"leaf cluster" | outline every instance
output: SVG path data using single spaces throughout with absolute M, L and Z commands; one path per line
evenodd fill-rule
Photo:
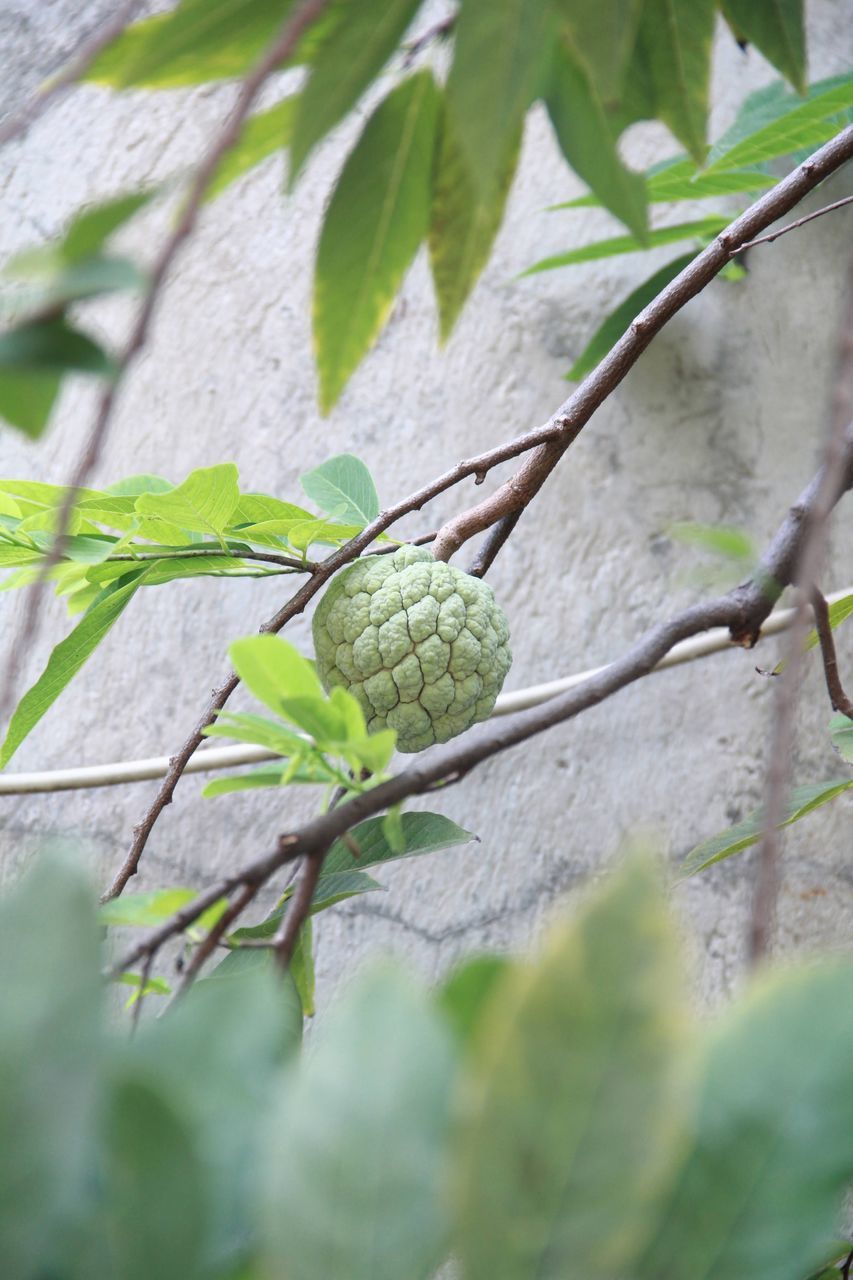
M 259 1280 L 263 1277 L 425 1280 L 451 1255 L 465 1280 L 531 1280 L 535 1277 L 799 1280 L 848 1253 L 834 1235 L 841 1196 L 853 1173 L 850 1112 L 853 1035 L 842 1012 L 853 997 L 853 967 L 848 959 L 766 975 L 712 1022 L 697 1025 L 690 1014 L 681 941 L 650 863 L 635 856 L 605 882 L 572 920 L 557 922 L 536 959 L 486 955 L 467 961 L 433 992 L 391 964 L 376 965 L 353 978 L 314 1034 L 309 1054 L 299 1053 L 301 1010 L 291 983 L 272 980 L 265 952 L 237 952 L 157 1021 L 143 1023 L 129 1044 L 106 1026 L 98 970 L 98 925 L 87 884 L 65 860 L 44 859 L 0 905 L 0 1225 L 6 1274 L 17 1279 Z
M 195 577 L 257 577 L 311 571 L 307 555 L 313 545 L 339 547 L 361 531 L 380 511 L 375 486 L 365 464 L 351 455 L 338 455 L 301 477 L 305 493 L 322 510 L 320 515 L 266 494 L 240 491 L 236 465 L 225 463 L 192 471 L 179 486 L 154 475 L 133 476 L 102 490 L 84 488 L 72 494 L 60 486 L 30 481 L 0 480 L 0 569 L 12 570 L 0 590 L 28 585 L 47 572 L 72 616 L 83 614 L 76 626 L 53 650 L 44 671 L 18 704 L 0 751 L 2 768 L 106 635 L 139 589 Z M 69 498 L 73 499 L 62 539 L 57 542 L 56 533 Z
M 313 316 L 321 408 L 328 412 L 385 324 L 402 281 L 421 243 L 426 241 L 438 304 L 440 337 L 446 340 L 490 255 L 516 171 L 525 116 L 534 103 L 542 102 L 565 160 L 593 193 L 585 202 L 600 203 L 627 226 L 634 248 L 657 243 L 666 231 L 648 228 L 648 203 L 759 189 L 773 180 L 753 166 L 830 137 L 839 113 L 851 107 L 849 89 L 840 84 L 832 100 L 825 85 L 801 98 L 775 86 L 735 127 L 708 152 L 706 134 L 712 39 L 717 9 L 739 40 L 752 42 L 801 94 L 806 88 L 802 0 L 767 5 L 731 0 L 611 0 L 592 10 L 586 0 L 463 0 L 433 33 L 409 38 L 423 18 L 421 0 L 333 0 L 301 39 L 288 66 L 304 71 L 303 87 L 250 119 L 236 145 L 224 155 L 207 193 L 212 197 L 273 153 L 288 151 L 290 190 L 325 137 L 352 114 L 392 69 L 396 83 L 370 110 L 327 203 L 317 247 Z M 117 88 L 169 89 L 245 76 L 295 8 L 294 0 L 182 0 L 173 11 L 139 21 L 103 51 L 90 70 L 92 80 Z M 10 334 L 9 360 L 30 359 L 30 377 L 12 394 L 0 384 L 0 413 L 35 435 L 43 429 L 59 383 L 47 353 L 63 346 L 60 371 L 87 367 L 85 353 L 41 322 L 37 334 Z M 664 121 L 688 154 L 644 175 L 625 167 L 618 147 L 626 126 L 642 118 Z M 719 226 L 708 218 L 682 233 L 710 237 Z M 612 340 L 615 319 L 595 349 Z M 572 374 L 591 366 L 589 351 Z

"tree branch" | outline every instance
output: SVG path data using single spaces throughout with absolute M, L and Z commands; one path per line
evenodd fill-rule
M 165 554 L 160 552 L 142 552 L 138 554 L 122 553 L 108 556 L 106 562 L 145 562 L 174 559 L 213 557 L 230 558 L 236 560 L 251 560 L 275 564 L 299 572 L 312 573 L 316 567 L 313 562 L 300 560 L 295 557 L 251 550 L 239 551 L 231 549 L 223 550 L 219 548 L 182 548 Z
M 507 719 L 493 727 L 464 735 L 461 740 L 430 751 L 401 773 L 314 818 L 297 831 L 281 836 L 274 849 L 203 895 L 130 950 L 110 972 L 115 976 L 180 932 L 218 898 L 241 884 L 257 886 L 267 882 L 281 867 L 299 857 L 306 859 L 303 878 L 287 912 L 287 934 L 281 945 L 291 947 L 308 912 L 327 849 L 360 822 L 412 797 L 460 780 L 482 762 L 584 712 L 650 673 L 677 643 L 713 627 L 728 626 L 734 641 L 751 648 L 784 587 L 789 585 L 808 531 L 826 494 L 824 466 L 789 511 L 767 549 L 753 578 L 714 600 L 692 606 L 651 631 L 619 659 L 553 700 Z M 853 485 L 853 424 L 844 435 L 840 464 L 832 469 L 836 500 Z M 314 861 L 313 874 L 307 868 Z
M 732 255 L 755 247 L 760 244 L 771 243 L 791 231 L 803 226 L 811 221 L 848 204 L 853 203 L 853 196 L 848 196 L 808 214 L 786 225 L 774 232 L 759 237 L 742 245 L 736 250 L 732 250 Z
M 811 600 L 821 652 L 827 689 L 832 709 L 853 719 L 853 703 L 846 695 L 839 675 L 837 657 L 827 600 L 817 587 L 812 587 Z
M 853 126 L 847 127 L 736 220 L 641 313 L 603 361 L 545 425 L 461 463 L 382 513 L 351 541 L 316 566 L 312 577 L 260 630 L 276 632 L 300 612 L 337 570 L 357 557 L 398 520 L 472 475 L 478 483 L 491 469 L 524 454 L 531 453 L 513 477 L 484 503 L 445 525 L 435 540 L 435 557 L 446 560 L 468 537 L 525 508 L 590 417 L 621 381 L 653 337 L 684 304 L 709 283 L 728 260 L 731 250 L 777 219 L 853 155 Z M 206 711 L 178 753 L 149 810 L 134 831 L 133 841 L 123 864 L 101 900 L 116 898 L 136 871 L 150 833 L 162 811 L 171 801 L 177 784 L 189 759 L 203 740 L 203 729 L 210 724 L 240 682 L 233 673 L 214 693 Z M 502 538 L 483 549 L 489 566 L 508 535 L 508 528 Z
M 780 881 L 781 829 L 790 785 L 790 770 L 795 742 L 794 720 L 804 664 L 808 603 L 820 574 L 826 546 L 828 519 L 841 495 L 851 484 L 850 470 L 853 463 L 853 309 L 853 261 L 848 268 L 848 285 L 841 327 L 833 406 L 823 465 L 812 486 L 812 495 L 802 512 L 799 535 L 787 550 L 785 565 L 786 580 L 801 586 L 796 616 L 787 643 L 786 663 L 776 698 L 765 787 L 763 832 L 757 855 L 756 879 L 749 929 L 749 956 L 752 966 L 762 961 L 769 948 L 774 924 Z
M 734 255 L 768 226 L 795 206 L 803 197 L 853 156 L 853 127 L 849 125 L 731 223 L 636 317 L 624 334 L 594 370 L 556 412 L 550 423 L 561 427 L 557 439 L 532 453 L 509 480 L 483 502 L 448 521 L 439 532 L 434 547 L 435 558 L 446 561 L 471 537 L 528 505 L 589 419 L 625 377 L 657 333 L 690 300 L 709 284 Z

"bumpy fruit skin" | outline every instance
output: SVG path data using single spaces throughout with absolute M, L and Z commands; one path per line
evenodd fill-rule
M 336 685 L 348 688 L 362 706 L 370 733 L 388 727 L 397 730 L 397 748 L 402 752 L 416 752 L 461 733 L 490 714 L 511 662 L 507 621 L 488 584 L 433 558 L 428 550 L 405 546 L 392 554 L 362 558 L 335 577 L 319 603 L 312 624 L 319 676 L 327 692 Z

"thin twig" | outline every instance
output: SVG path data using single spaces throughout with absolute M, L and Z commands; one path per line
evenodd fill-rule
M 812 587 L 811 600 L 817 634 L 821 650 L 825 680 L 832 708 L 853 720 L 853 704 L 846 694 L 839 675 L 837 656 L 827 600 L 817 587 Z
M 500 551 L 514 530 L 523 512 L 523 507 L 509 514 L 504 516 L 492 527 L 468 570 L 469 575 L 483 579 Z
M 529 452 L 530 458 L 488 504 L 486 523 L 476 517 L 482 506 L 474 508 L 474 520 L 465 524 L 470 512 L 444 526 L 436 540 L 435 555 L 446 559 L 464 540 L 527 504 L 593 413 L 616 388 L 654 336 L 683 305 L 709 283 L 729 259 L 729 250 L 776 220 L 853 155 L 853 126 L 848 126 L 737 219 L 638 316 L 624 336 L 546 425 L 461 463 L 377 516 L 361 533 L 318 565 L 312 577 L 260 630 L 276 632 L 299 613 L 337 570 L 356 558 L 401 517 L 421 508 L 429 501 L 469 477 L 479 478 L 501 463 Z M 225 704 L 239 682 L 233 673 L 215 692 L 204 715 L 173 760 L 173 764 L 147 813 L 134 831 L 131 847 L 103 900 L 118 896 L 136 870 L 147 840 L 161 812 L 170 803 L 186 763 L 203 740 L 203 731 Z
M 277 965 L 283 969 L 289 967 L 300 931 L 309 915 L 314 894 L 328 847 L 306 856 L 295 892 L 289 902 L 279 930 L 273 942 Z
M 791 583 L 809 527 L 826 494 L 826 468 L 822 468 L 787 514 L 763 556 L 754 577 L 721 597 L 690 607 L 654 629 L 613 663 L 544 705 L 520 713 L 495 726 L 465 735 L 462 740 L 430 751 L 401 773 L 315 817 L 300 829 L 280 838 L 272 851 L 255 860 L 177 914 L 128 952 L 109 975 L 115 976 L 192 923 L 210 903 L 240 884 L 261 885 L 294 858 L 304 859 L 302 880 L 288 912 L 292 932 L 280 941 L 283 954 L 292 948 L 306 900 L 309 905 L 326 850 L 359 822 L 437 787 L 459 781 L 480 763 L 582 713 L 649 674 L 672 648 L 687 638 L 721 625 L 729 628 L 734 641 L 751 648 L 784 587 Z M 832 473 L 837 497 L 853 486 L 853 425 L 844 435 L 842 453 Z
M 138 554 L 122 553 L 108 556 L 105 563 L 124 562 L 144 562 L 175 559 L 213 557 L 228 558 L 236 560 L 252 560 L 279 565 L 299 572 L 312 573 L 315 568 L 314 563 L 289 556 L 251 550 L 239 551 L 231 549 L 223 550 L 219 548 L 189 548 L 174 551 L 166 554 L 155 552 L 142 552 Z
M 82 42 L 69 60 L 58 72 L 43 83 L 22 110 L 0 125 L 0 146 L 25 133 L 57 96 L 80 80 L 102 50 L 122 33 L 142 6 L 143 0 L 126 0 L 111 18 Z
M 138 1028 L 141 1016 L 142 1006 L 146 993 L 146 989 L 152 969 L 156 954 L 154 951 L 145 956 L 140 973 L 140 984 L 138 994 L 132 1008 L 130 1036 L 134 1036 Z
M 147 287 L 134 325 L 123 349 L 116 361 L 115 370 L 100 399 L 93 426 L 68 484 L 57 522 L 57 534 L 50 553 L 42 564 L 37 581 L 31 585 L 17 642 L 13 645 L 0 691 L 0 720 L 7 716 L 17 676 L 19 654 L 31 651 L 37 635 L 42 601 L 49 573 L 62 556 L 71 514 L 78 490 L 83 487 L 98 462 L 113 416 L 120 390 L 132 366 L 145 347 L 151 322 L 167 277 L 180 250 L 194 230 L 208 189 L 225 155 L 239 139 L 246 118 L 267 80 L 292 53 L 303 33 L 321 14 L 329 0 L 305 0 L 283 23 L 278 33 L 242 83 L 232 112 L 194 175 L 177 223 L 161 250 L 148 276 Z
M 801 520 L 801 533 L 791 563 L 788 581 L 797 583 L 801 588 L 794 624 L 789 635 L 785 665 L 776 696 L 770 742 L 763 813 L 763 832 L 757 854 L 755 887 L 749 925 L 749 961 L 754 966 L 766 956 L 771 941 L 780 884 L 781 831 L 790 784 L 790 770 L 795 740 L 795 714 L 804 663 L 804 649 L 808 620 L 808 602 L 821 571 L 825 551 L 828 519 L 843 490 L 850 485 L 851 443 L 853 436 L 853 261 L 848 268 L 848 287 L 840 333 L 838 361 L 829 431 L 824 451 L 824 462 L 815 485 L 813 497 Z
M 782 236 L 828 213 L 853 202 L 853 195 L 851 195 L 832 203 L 806 215 L 784 226 L 776 231 L 756 238 L 744 244 L 740 245 L 738 249 L 732 251 L 731 256 L 762 244 L 773 242 Z
M 447 560 L 470 538 L 492 526 L 503 517 L 528 505 L 591 416 L 617 387 L 658 332 L 691 299 L 704 289 L 742 247 L 803 199 L 817 185 L 853 156 L 853 125 L 849 125 L 726 227 L 634 320 L 606 356 L 557 411 L 550 422 L 560 424 L 558 440 L 531 453 L 512 476 L 496 492 L 475 507 L 450 519 L 440 530 L 433 549 L 437 559 Z
M 212 927 L 203 941 L 197 946 L 190 963 L 186 966 L 176 993 L 176 999 L 184 994 L 193 983 L 202 966 L 215 949 L 230 926 L 241 914 L 258 893 L 260 885 L 250 882 L 243 887 Z

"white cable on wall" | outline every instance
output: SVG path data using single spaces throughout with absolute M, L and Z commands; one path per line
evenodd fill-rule
M 0 795 L 15 795 L 91 788 L 143 781 L 163 777 L 168 772 L 170 761 L 168 755 L 131 761 L 42 772 L 0 774 Z M 492 716 L 507 715 L 536 706 L 553 698 L 606 669 L 598 667 L 552 681 L 503 694 L 498 697 Z M 207 772 L 281 758 L 266 748 L 249 745 L 203 747 L 194 754 L 185 768 L 186 773 Z M 732 643 L 727 628 L 718 628 L 676 644 L 653 670 L 658 671 L 693 661 L 737 646 Z M 796 613 L 795 608 L 772 613 L 761 628 L 761 636 L 777 634 L 790 626 Z M 853 593 L 852 586 L 826 597 L 830 604 Z

